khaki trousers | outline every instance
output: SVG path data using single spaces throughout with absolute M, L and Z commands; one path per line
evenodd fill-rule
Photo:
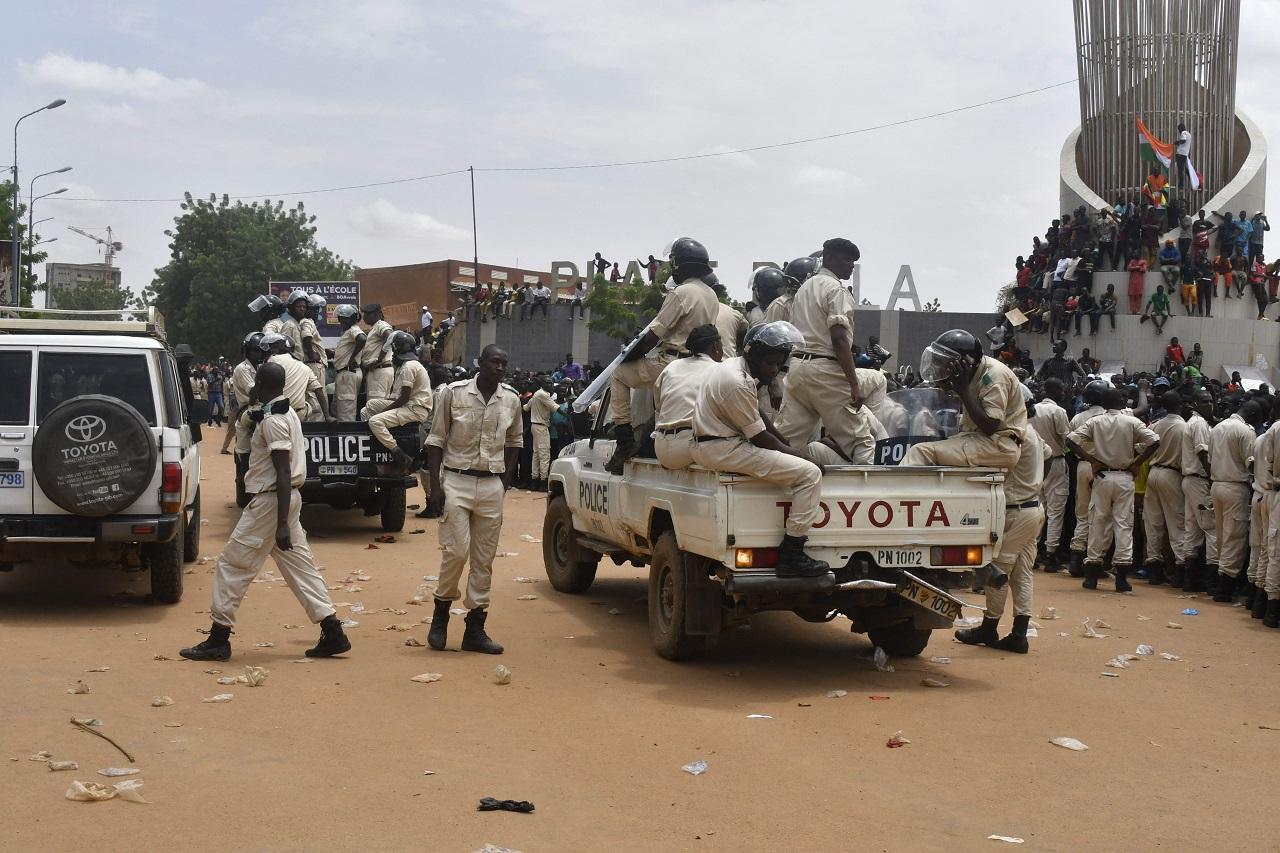
M 1270 490 L 1267 494 L 1268 522 L 1266 532 L 1267 564 L 1264 589 L 1269 600 L 1280 599 L 1280 540 L 1280 507 L 1280 492 Z
M 365 369 L 365 383 L 366 401 L 370 402 L 377 399 L 393 399 L 392 386 L 394 375 L 394 369 L 390 366 Z
M 291 494 L 288 522 L 292 549 L 284 552 L 276 548 L 275 537 L 277 526 L 277 493 L 268 491 L 254 496 L 242 512 L 237 524 L 217 561 L 212 593 L 211 618 L 219 624 L 234 628 L 237 611 L 250 584 L 262 568 L 268 556 L 273 558 L 283 577 L 314 624 L 335 612 L 324 581 L 317 568 L 300 520 L 301 496 L 295 488 Z
M 336 373 L 335 384 L 335 392 L 334 417 L 339 421 L 348 422 L 356 420 L 357 412 L 356 404 L 363 373 L 359 371 L 342 370 Z
M 1132 566 L 1133 559 L 1133 526 L 1135 487 L 1133 476 L 1126 471 L 1104 471 L 1093 481 L 1089 510 L 1089 529 L 1086 561 L 1092 564 L 1101 564 L 1114 538 L 1115 546 L 1113 565 L 1120 567 Z
M 1091 464 L 1085 461 L 1077 461 L 1075 512 L 1076 524 L 1070 544 L 1070 550 L 1078 553 L 1084 553 L 1087 549 L 1089 532 L 1090 506 L 1091 494 L 1094 477 Z
M 1147 562 L 1164 562 L 1164 545 L 1167 541 L 1177 563 L 1182 564 L 1186 561 L 1184 499 L 1180 471 L 1152 465 L 1149 470 L 1144 500 L 1144 524 Z
M 1044 522 L 1044 511 L 1042 507 L 1021 508 L 1006 511 L 1004 530 L 998 552 L 993 561 L 1010 575 L 1007 585 L 997 590 L 989 584 L 985 588 L 987 618 L 998 619 L 1004 612 L 1009 591 L 1013 593 L 1015 615 L 1031 615 L 1034 586 L 1034 566 L 1038 533 Z
M 310 369 L 317 380 L 321 388 L 327 387 L 327 365 L 323 363 L 310 363 L 306 365 Z
M 1268 543 L 1270 535 L 1269 502 L 1267 493 L 1254 492 L 1251 497 L 1250 542 L 1250 554 L 1248 574 L 1248 580 L 1257 587 L 1264 588 L 1269 562 L 1269 552 Z
M 487 608 L 490 598 L 493 559 L 496 553 L 503 517 L 504 488 L 501 476 L 475 477 L 444 470 L 442 478 L 444 493 L 444 509 L 439 528 L 439 541 L 443 550 L 438 584 L 434 593 L 435 599 L 453 601 L 459 598 L 462 572 L 469 562 L 467 586 L 463 601 L 465 609 Z
M 382 413 L 390 409 L 394 401 L 392 398 L 381 397 L 377 398 L 369 397 L 365 406 L 361 408 L 359 415 L 359 419 L 363 421 L 367 421 L 374 416 Z
M 997 433 L 994 437 L 978 432 L 962 432 L 945 439 L 913 445 L 908 449 L 901 464 L 905 466 L 922 465 L 929 466 L 1013 468 L 1020 453 L 1020 446 L 1010 435 Z
M 790 488 L 792 502 L 785 523 L 787 535 L 804 537 L 818 518 L 822 473 L 818 466 L 801 458 L 777 451 L 757 447 L 742 437 L 736 437 L 694 443 L 693 462 L 718 472 L 735 473 Z
M 395 450 L 398 446 L 390 431 L 393 428 L 422 422 L 429 416 L 429 412 L 424 412 L 412 406 L 407 405 L 402 407 L 384 409 L 382 412 L 372 415 L 368 420 L 369 429 L 374 438 L 387 449 Z
M 675 357 L 668 353 L 664 346 L 660 344 L 645 357 L 634 361 L 621 363 L 614 369 L 610 379 L 611 395 L 610 400 L 610 417 L 613 424 L 630 424 L 632 419 L 631 389 L 644 388 L 651 388 L 662 371 Z
M 1210 484 L 1207 479 L 1197 476 L 1184 476 L 1182 482 L 1184 498 L 1184 511 L 1185 525 L 1184 548 L 1189 560 L 1195 554 L 1202 542 L 1206 547 L 1206 565 L 1216 565 L 1218 561 L 1218 542 L 1213 510 L 1206 506 L 1210 500 Z
M 656 455 L 658 460 L 663 467 L 669 470 L 680 470 L 688 467 L 693 464 L 694 435 L 691 429 L 685 429 L 675 434 L 667 435 L 655 431 L 653 436 Z
M 548 425 L 538 423 L 531 423 L 532 453 L 532 476 L 534 480 L 545 481 L 548 476 L 550 460 L 550 439 Z
M 1211 490 L 1215 528 L 1218 546 L 1218 567 L 1220 572 L 1233 578 L 1237 577 L 1244 563 L 1245 550 L 1249 535 L 1251 489 L 1248 483 L 1226 482 L 1213 482 Z
M 818 427 L 822 427 L 850 459 L 860 464 L 870 464 L 874 456 L 873 428 L 869 409 L 865 405 L 856 411 L 850 405 L 849 384 L 835 359 L 806 359 L 794 358 L 790 360 L 782 404 L 774 426 L 792 448 L 802 448 L 818 438 Z
M 1069 495 L 1069 483 L 1066 460 L 1064 456 L 1051 457 L 1048 470 L 1043 479 L 1041 490 L 1041 499 L 1046 521 L 1046 535 L 1045 544 L 1046 552 L 1051 554 L 1058 549 L 1060 543 L 1066 506 Z

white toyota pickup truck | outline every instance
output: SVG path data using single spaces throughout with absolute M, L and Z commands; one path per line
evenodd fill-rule
M 669 472 L 652 459 L 632 459 L 622 476 L 610 476 L 603 467 L 613 451 L 603 413 L 595 422 L 592 437 L 571 444 L 552 462 L 543 537 L 544 562 L 550 582 L 561 593 L 584 593 L 591 585 L 604 554 L 617 564 L 650 565 L 648 601 L 651 639 L 659 656 L 674 660 L 689 658 L 712 646 L 721 632 L 765 610 L 790 610 L 809 622 L 826 622 L 842 614 L 851 621 L 851 631 L 868 633 L 872 642 L 894 656 L 916 656 L 925 649 L 932 629 L 950 628 L 964 603 L 946 590 L 970 585 L 974 573 L 992 560 L 1004 518 L 1003 472 L 994 469 L 849 465 L 827 468 L 822 483 L 822 517 L 809 534 L 806 552 L 833 567 L 825 577 L 780 579 L 773 570 L 791 501 L 781 488 L 744 476 L 721 474 L 698 467 Z M 937 426 L 932 410 L 918 406 L 897 420 L 920 436 Z M 887 438 L 877 458 L 900 458 L 903 445 L 920 439 Z

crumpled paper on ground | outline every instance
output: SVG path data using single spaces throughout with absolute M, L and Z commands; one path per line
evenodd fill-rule
M 78 694 L 87 694 L 91 692 L 89 686 L 82 681 L 84 680 L 77 680 L 76 684 L 66 690 L 66 693 L 75 695 Z
M 46 763 L 50 771 L 55 771 L 78 770 L 79 766 L 77 762 L 68 760 L 62 761 L 55 761 L 51 760 Z
M 1107 635 L 1098 633 L 1095 629 L 1094 623 L 1089 618 L 1085 618 L 1081 624 L 1081 636 L 1086 638 L 1105 639 Z M 1106 624 L 1099 621 L 1098 625 Z
M 136 775 L 142 772 L 139 768 L 132 768 L 108 767 L 97 771 L 99 775 L 107 777 L 120 777 Z
M 1075 751 L 1084 751 L 1088 749 L 1087 745 L 1077 739 L 1070 737 L 1059 736 L 1050 738 L 1048 742 L 1063 748 Z
M 439 673 L 432 673 L 428 672 L 417 675 L 410 678 L 411 681 L 419 683 L 433 683 L 443 679 L 443 674 Z
M 94 802 L 117 798 L 131 802 L 145 804 L 149 802 L 139 793 L 143 781 L 130 779 L 113 785 L 91 781 L 84 783 L 77 780 L 72 782 L 65 795 L 68 800 L 87 802 Z
M 885 672 L 894 672 L 895 668 L 888 661 L 888 655 L 882 648 L 877 646 L 873 654 L 872 659 L 878 671 Z
M 233 700 L 233 694 L 229 693 L 221 693 L 202 700 L 203 703 L 225 703 Z
M 498 665 L 495 669 L 492 676 L 494 683 L 498 685 L 506 685 L 511 682 L 512 674 L 511 670 L 504 665 Z

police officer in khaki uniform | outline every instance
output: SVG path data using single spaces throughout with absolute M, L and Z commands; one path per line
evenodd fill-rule
M 1210 425 L 1206 418 L 1211 417 L 1214 409 L 1214 399 L 1206 389 L 1197 390 L 1192 398 L 1193 411 L 1187 422 L 1184 432 L 1181 459 L 1185 530 L 1184 541 L 1185 569 L 1182 587 L 1187 592 L 1206 592 L 1210 578 L 1216 583 L 1218 556 L 1218 543 L 1213 512 L 1210 503 L 1210 464 L 1209 451 Z M 1202 559 L 1198 551 L 1203 544 L 1206 554 Z
M 1006 476 L 1004 487 L 1006 506 L 1004 526 L 994 563 L 1009 576 L 1006 584 L 985 583 L 986 609 L 981 626 L 956 631 L 955 636 L 960 642 L 1024 654 L 1029 651 L 1027 633 L 1032 613 L 1036 543 L 1045 516 L 1040 502 L 1046 455 L 1051 449 L 1034 426 L 1023 427 L 1019 459 Z M 1014 619 L 1011 632 L 1003 638 L 998 637 L 998 623 L 1004 612 L 1010 587 L 1014 597 Z M 1034 399 L 1029 391 L 1023 390 L 1029 417 L 1033 417 Z
M 1251 510 L 1249 543 L 1248 586 L 1248 598 L 1245 604 L 1254 618 L 1264 618 L 1266 609 L 1265 582 L 1269 558 L 1269 491 L 1273 486 L 1270 473 L 1273 461 L 1268 455 L 1268 436 L 1266 432 L 1255 438 L 1253 449 Z M 1280 398 L 1271 398 L 1274 402 Z
M 309 308 L 309 294 L 301 290 L 294 290 L 287 295 L 285 302 L 287 313 L 284 318 L 280 333 L 290 341 L 290 354 L 299 361 L 306 362 L 303 339 L 302 324 L 306 319 Z
M 864 405 L 865 394 L 859 385 L 853 353 L 854 299 L 842 282 L 849 278 L 861 254 L 855 244 L 844 238 L 831 238 L 824 243 L 822 266 L 799 287 L 791 308 L 791 321 L 803 337 L 804 344 L 793 355 L 785 383 L 783 400 L 776 422 L 777 429 L 791 447 L 805 447 L 816 438 L 820 425 L 845 457 L 860 464 L 869 463 L 873 455 L 875 429 L 869 412 Z
M 1266 603 L 1262 605 L 1264 625 L 1269 628 L 1280 628 L 1280 399 L 1273 408 L 1274 422 L 1264 435 L 1264 457 L 1266 461 L 1267 474 L 1265 482 L 1268 518 L 1265 530 L 1265 540 L 1267 552 L 1267 563 L 1262 596 Z M 1257 618 L 1258 607 L 1256 601 L 1253 615 Z
M 729 298 L 727 290 L 723 285 L 717 284 L 714 288 L 718 298 L 717 315 L 714 323 L 719 331 L 725 358 L 736 356 L 741 342 L 749 326 L 745 317 L 739 312 L 726 302 Z
M 336 346 L 334 358 L 335 374 L 335 397 L 334 414 L 336 420 L 347 422 L 355 421 L 357 417 L 357 401 L 363 377 L 357 355 L 363 347 L 366 335 L 358 324 L 360 312 L 356 305 L 344 304 L 335 308 L 335 315 L 343 331 Z
M 1066 438 L 1070 429 L 1064 405 L 1066 392 L 1063 383 L 1054 377 L 1044 383 L 1044 399 L 1037 403 L 1030 414 L 1029 423 L 1049 448 L 1047 457 L 1048 463 L 1042 482 L 1040 498 L 1046 521 L 1044 545 L 1044 571 L 1051 574 L 1062 570 L 1059 549 L 1069 490 L 1069 480 L 1064 450 Z
M 1124 398 L 1119 389 L 1112 387 L 1103 392 L 1103 401 L 1106 411 L 1073 430 L 1067 439 L 1068 445 L 1078 457 L 1090 463 L 1094 476 L 1090 502 L 1088 548 L 1084 565 L 1085 579 L 1082 585 L 1087 589 L 1095 589 L 1102 572 L 1102 562 L 1114 538 L 1115 546 L 1113 565 L 1117 593 L 1132 591 L 1126 577 L 1133 561 L 1133 522 L 1136 473 L 1143 463 L 1155 453 L 1160 443 L 1158 436 L 1138 419 L 1124 412 Z
M 284 309 L 284 305 L 281 299 L 273 294 L 259 295 L 247 305 L 249 310 L 257 314 L 261 327 L 261 334 L 279 334 L 284 323 L 281 316 Z
M 784 366 L 791 351 L 805 341 L 795 326 L 782 321 L 754 326 L 745 337 L 743 355 L 711 368 L 700 390 L 693 414 L 694 447 L 693 462 L 714 471 L 741 474 L 789 488 L 792 503 L 785 517 L 785 534 L 778 550 L 776 572 L 779 577 L 810 577 L 826 575 L 830 566 L 805 554 L 804 548 L 808 532 L 819 516 L 821 470 L 806 454 L 787 445 L 763 420 L 758 409 L 757 387 L 772 380 Z
M 1218 574 L 1214 602 L 1231 603 L 1239 595 L 1244 595 L 1247 578 L 1241 574 L 1249 533 L 1251 488 L 1250 483 L 1253 445 L 1256 434 L 1255 427 L 1263 422 L 1266 415 L 1260 403 L 1251 400 L 1244 403 L 1237 412 L 1214 426 L 1210 433 L 1209 450 L 1212 483 L 1211 493 L 1218 546 Z
M 804 282 L 818 271 L 820 265 L 817 257 L 811 255 L 794 259 L 787 264 L 783 271 L 786 289 L 768 304 L 765 315 L 765 322 L 790 321 L 795 295 Z
M 1144 565 L 1150 572 L 1150 585 L 1159 585 L 1168 580 L 1173 584 L 1181 584 L 1186 562 L 1184 502 L 1181 467 L 1182 447 L 1186 424 L 1181 415 L 1182 399 L 1176 391 L 1165 391 L 1158 401 L 1166 414 L 1151 424 L 1151 428 L 1160 440 L 1159 448 L 1152 458 L 1146 484 L 1143 508 L 1146 554 Z M 1166 545 L 1173 555 L 1175 563 L 1167 573 L 1164 569 Z
M 501 383 L 509 361 L 506 352 L 491 343 L 481 351 L 477 377 L 449 384 L 440 395 L 427 441 L 428 465 L 431 478 L 430 509 L 441 513 L 439 538 L 443 551 L 428 645 L 437 651 L 445 648 L 451 603 L 458 598 L 463 567 L 470 561 L 464 605 L 469 611 L 461 649 L 499 655 L 504 648 L 490 639 L 485 630 L 490 593 L 492 568 L 502 524 L 504 492 L 510 485 L 523 444 L 521 404 L 515 390 Z
M 1093 478 L 1093 467 L 1085 459 L 1078 459 L 1076 471 L 1076 495 L 1074 507 L 1075 526 L 1070 545 L 1070 573 L 1072 577 L 1083 577 L 1083 563 L 1088 544 L 1089 526 L 1089 508 Z M 1086 383 L 1082 396 L 1087 407 L 1071 418 L 1069 425 L 1071 430 L 1078 429 L 1090 420 L 1106 411 L 1102 403 L 1103 395 L 1109 386 L 1104 380 L 1096 379 Z
M 263 335 L 259 343 L 260 348 L 269 353 L 268 362 L 280 364 L 285 372 L 284 392 L 299 419 L 306 421 L 333 420 L 328 413 L 328 403 L 326 391 L 308 368 L 290 355 L 288 339 L 281 334 Z
M 261 408 L 253 404 L 253 392 L 257 368 L 267 359 L 267 354 L 259 344 L 264 335 L 260 332 L 253 332 L 246 336 L 242 345 L 243 359 L 233 371 L 230 383 L 241 406 L 231 427 L 235 434 L 235 446 L 234 453 L 237 485 L 242 492 L 244 477 L 248 467 L 252 421 L 249 416 L 251 410 Z
M 690 331 L 686 345 L 691 354 L 671 362 L 659 376 L 654 386 L 655 408 L 655 430 L 653 434 L 655 453 L 660 464 L 670 470 L 680 470 L 693 464 L 693 451 L 694 445 L 693 420 L 699 392 L 713 367 L 724 359 L 721 334 L 715 325 L 707 324 Z
M 321 295 L 313 293 L 308 296 L 308 307 L 307 314 L 299 323 L 302 345 L 302 359 L 312 371 L 322 386 L 327 384 L 327 357 L 322 336 L 317 325 L 327 307 L 327 300 Z
M 715 323 L 719 304 L 711 284 L 714 280 L 707 249 L 693 238 L 679 238 L 670 246 L 669 259 L 673 281 L 679 282 L 678 286 L 666 295 L 661 308 L 643 337 L 630 347 L 626 360 L 615 368 L 611 376 L 610 414 L 617 443 L 613 455 L 605 466 L 610 473 L 620 476 L 624 464 L 637 450 L 632 423 L 631 389 L 651 387 L 666 365 L 684 352 L 688 333 L 697 326 Z
M 394 330 L 384 317 L 381 305 L 377 303 L 370 303 L 363 308 L 363 318 L 365 325 L 369 327 L 363 344 L 357 357 L 364 374 L 366 402 L 378 399 L 390 398 L 394 371 L 389 352 L 386 348 L 386 342 Z
M 530 421 L 532 445 L 532 491 L 545 491 L 550 462 L 550 447 L 549 420 L 557 405 L 550 392 L 551 383 L 544 380 L 528 401 L 523 404 L 523 410 L 530 412 Z
M 384 447 L 391 451 L 394 460 L 404 473 L 411 473 L 417 466 L 417 460 L 400 448 L 389 430 L 402 426 L 426 422 L 431 417 L 433 400 L 430 378 L 427 369 L 418 358 L 414 336 L 404 331 L 395 331 L 388 340 L 395 369 L 393 390 L 397 395 L 394 400 L 380 399 L 370 401 L 361 412 L 361 418 L 367 420 L 371 434 Z
M 322 627 L 319 643 L 304 653 L 309 657 L 328 657 L 349 651 L 351 646 L 338 620 L 325 583 L 318 570 L 300 520 L 301 498 L 298 490 L 306 476 L 306 456 L 301 424 L 284 392 L 285 370 L 280 364 L 268 363 L 258 368 L 254 390 L 257 398 L 267 401 L 257 415 L 258 422 L 253 433 L 245 488 L 252 496 L 216 564 L 211 611 L 212 623 L 207 640 L 179 652 L 185 658 L 195 660 L 228 660 L 231 653 L 229 637 L 245 592 L 270 555 L 311 620 Z
M 1021 384 L 1011 370 L 998 360 L 983 355 L 982 345 L 971 332 L 957 329 L 943 333 L 922 353 L 921 376 L 926 381 L 940 383 L 960 397 L 964 411 L 960 424 L 960 432 L 948 438 L 912 446 L 903 458 L 902 465 L 937 465 L 944 466 L 1013 468 L 1020 454 L 1022 428 L 1027 425 L 1027 409 L 1023 400 Z

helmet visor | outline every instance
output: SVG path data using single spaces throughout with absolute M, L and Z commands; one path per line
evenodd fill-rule
M 959 365 L 960 354 L 950 348 L 933 343 L 926 347 L 921 356 L 920 369 L 921 380 L 928 383 L 939 383 L 945 381 L 953 375 Z
M 271 304 L 265 295 L 259 295 L 247 305 L 249 311 L 258 312 L 270 307 Z

